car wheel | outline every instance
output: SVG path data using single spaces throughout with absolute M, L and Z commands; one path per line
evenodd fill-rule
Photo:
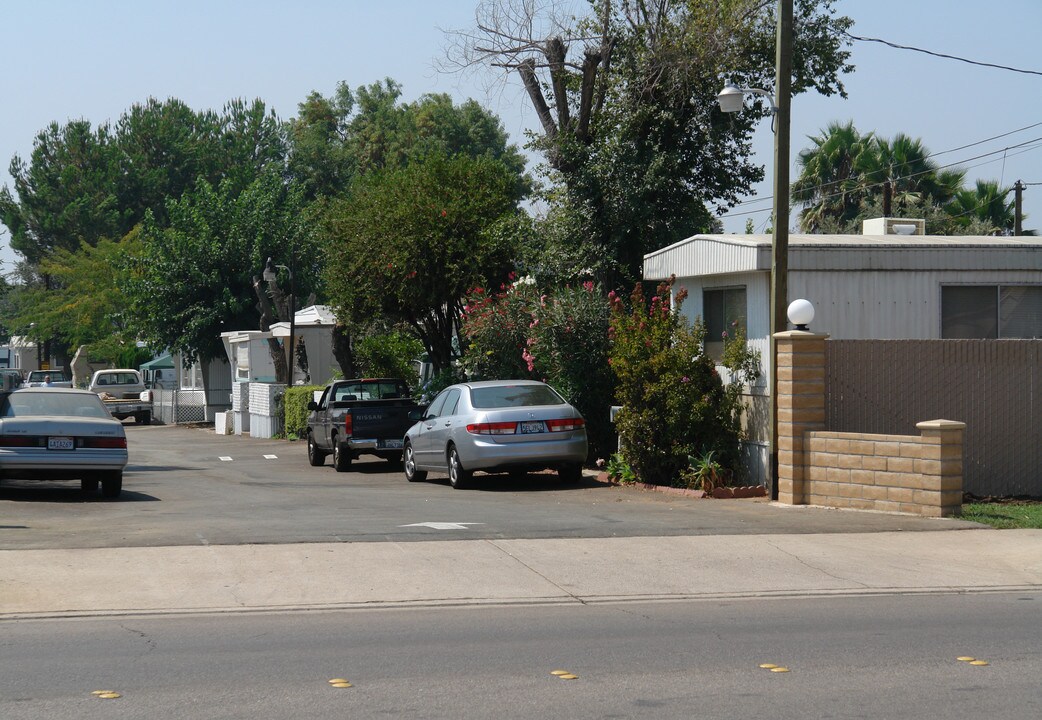
M 122 488 L 122 471 L 115 471 L 103 478 L 101 482 L 102 486 L 102 496 L 108 498 L 116 498 L 120 496 Z
M 417 470 L 414 451 L 410 443 L 406 441 L 403 452 L 403 462 L 406 479 L 410 482 L 420 482 L 426 480 L 427 476 L 427 471 Z
M 137 424 L 142 424 L 147 425 L 151 424 L 151 412 L 143 412 L 136 416 L 135 419 Z
M 339 443 L 336 438 L 333 438 L 333 463 L 334 467 L 337 472 L 344 472 L 350 470 L 351 460 L 350 452 Z
M 571 464 L 569 465 L 561 466 L 558 470 L 559 479 L 565 482 L 572 483 L 577 483 L 581 481 L 583 475 L 582 470 L 582 465 L 578 464 Z
M 320 466 L 324 464 L 326 453 L 317 448 L 312 433 L 309 431 L 307 435 L 307 451 L 309 463 L 312 466 Z
M 450 485 L 455 489 L 462 489 L 468 486 L 472 477 L 472 473 L 464 469 L 456 449 L 453 445 L 449 450 L 448 466 Z
M 99 480 L 95 478 L 85 478 L 81 480 L 81 493 L 84 495 L 93 495 L 97 493 L 99 488 Z

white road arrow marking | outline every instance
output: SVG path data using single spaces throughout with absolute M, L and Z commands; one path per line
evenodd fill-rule
M 475 525 L 480 525 L 485 523 L 478 523 L 468 522 L 464 523 L 442 522 L 423 522 L 398 526 L 401 527 L 426 527 L 438 530 L 463 530 L 470 529 L 466 526 Z

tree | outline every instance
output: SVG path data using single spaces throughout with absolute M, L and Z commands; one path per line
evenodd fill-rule
M 989 181 L 977 180 L 973 189 L 960 189 L 947 209 L 956 225 L 974 234 L 989 235 L 1012 235 L 1015 225 L 1015 202 L 1011 196 L 1012 188 L 1002 188 L 997 181 Z M 1024 235 L 1032 235 L 1035 231 L 1027 231 Z
M 135 331 L 153 348 L 180 350 L 186 359 L 206 362 L 225 355 L 220 335 L 223 331 L 259 326 L 260 313 L 254 288 L 254 276 L 259 275 L 268 257 L 294 269 L 299 295 L 308 295 L 318 277 L 318 252 L 306 222 L 302 189 L 295 185 L 286 185 L 274 167 L 252 182 L 243 192 L 236 192 L 234 179 L 228 178 L 217 187 L 202 179 L 193 191 L 168 204 L 169 226 L 161 227 L 149 213 L 142 227 L 143 252 L 129 262 L 128 292 Z
M 548 198 L 552 204 L 569 206 L 563 216 L 572 228 L 559 238 L 591 247 L 589 253 L 567 248 L 558 257 L 594 257 L 599 276 L 609 281 L 639 279 L 643 255 L 685 236 L 712 227 L 710 210 L 735 205 L 740 194 L 763 176 L 763 169 L 749 163 L 751 132 L 756 113 L 726 119 L 716 108 L 715 98 L 724 73 L 744 84 L 769 87 L 774 65 L 774 3 L 752 0 L 716 3 L 669 0 L 653 3 L 591 1 L 591 14 L 572 21 L 552 2 L 545 7 L 529 0 L 500 0 L 482 3 L 475 31 L 457 34 L 448 58 L 455 68 L 484 64 L 519 73 L 542 128 L 531 144 L 545 155 L 550 176 L 561 188 Z M 838 75 L 851 69 L 841 31 L 852 23 L 848 18 L 834 16 L 831 0 L 797 0 L 793 91 L 844 92 Z M 582 58 L 568 56 L 573 46 L 581 47 Z
M 531 191 L 532 181 L 525 173 L 525 159 L 516 146 L 510 143 L 499 119 L 470 99 L 457 106 L 447 94 L 428 94 L 411 103 L 401 103 L 402 87 L 390 78 L 352 91 L 343 83 L 338 84 L 334 97 L 328 99 L 314 92 L 300 107 L 300 117 L 291 123 L 292 152 L 290 158 L 290 172 L 303 183 L 311 196 L 333 197 L 344 194 L 355 176 L 378 170 L 400 167 L 418 161 L 435 152 L 448 156 L 463 154 L 473 157 L 485 156 L 500 161 L 517 176 L 515 194 L 519 201 Z
M 863 177 L 867 155 L 871 153 L 874 136 L 871 132 L 862 136 L 850 120 L 845 124 L 833 122 L 817 136 L 809 137 L 812 147 L 800 151 L 797 160 L 799 176 L 792 186 L 792 199 L 805 207 L 798 217 L 803 232 L 817 232 L 826 225 L 851 223 L 860 214 L 867 190 Z
M 325 249 L 325 283 L 337 316 L 359 324 L 375 316 L 407 324 L 421 340 L 437 372 L 449 367 L 454 357 L 453 339 L 457 334 L 464 296 L 469 289 L 506 276 L 516 249 L 510 236 L 501 231 L 517 213 L 515 197 L 516 175 L 500 162 L 487 158 L 434 153 L 422 160 L 397 168 L 371 172 L 359 179 L 349 198 L 331 203 L 322 232 L 322 244 Z

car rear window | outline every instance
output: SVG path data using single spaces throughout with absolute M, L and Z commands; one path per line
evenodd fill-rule
M 6 395 L 0 402 L 0 417 L 55 416 L 71 416 L 102 418 L 111 417 L 98 396 L 87 394 L 72 394 L 49 392 L 43 393 L 19 392 Z
M 501 408 L 552 405 L 562 405 L 567 403 L 556 392 L 546 385 L 506 385 L 475 388 L 471 388 L 471 398 L 472 406 L 476 408 Z
M 340 385 L 336 386 L 334 401 L 343 401 L 389 399 L 408 397 L 408 389 L 394 381 L 384 381 L 368 380 L 355 383 Z

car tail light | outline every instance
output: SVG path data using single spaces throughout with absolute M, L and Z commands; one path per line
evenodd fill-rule
M 499 435 L 511 435 L 516 433 L 516 422 L 493 422 L 491 423 L 473 423 L 466 426 L 467 431 L 472 434 Z
M 581 418 L 568 418 L 564 419 L 554 419 L 545 421 L 549 432 L 558 432 L 578 430 L 584 428 L 586 422 Z
M 90 437 L 86 438 L 82 438 L 82 442 L 81 447 L 88 448 L 127 448 L 127 441 L 125 437 Z
M 353 435 L 353 422 L 352 415 L 350 411 L 345 414 L 344 421 L 344 432 L 346 437 L 349 437 Z
M 40 445 L 40 438 L 28 436 L 2 436 L 0 439 L 0 447 L 32 447 Z

